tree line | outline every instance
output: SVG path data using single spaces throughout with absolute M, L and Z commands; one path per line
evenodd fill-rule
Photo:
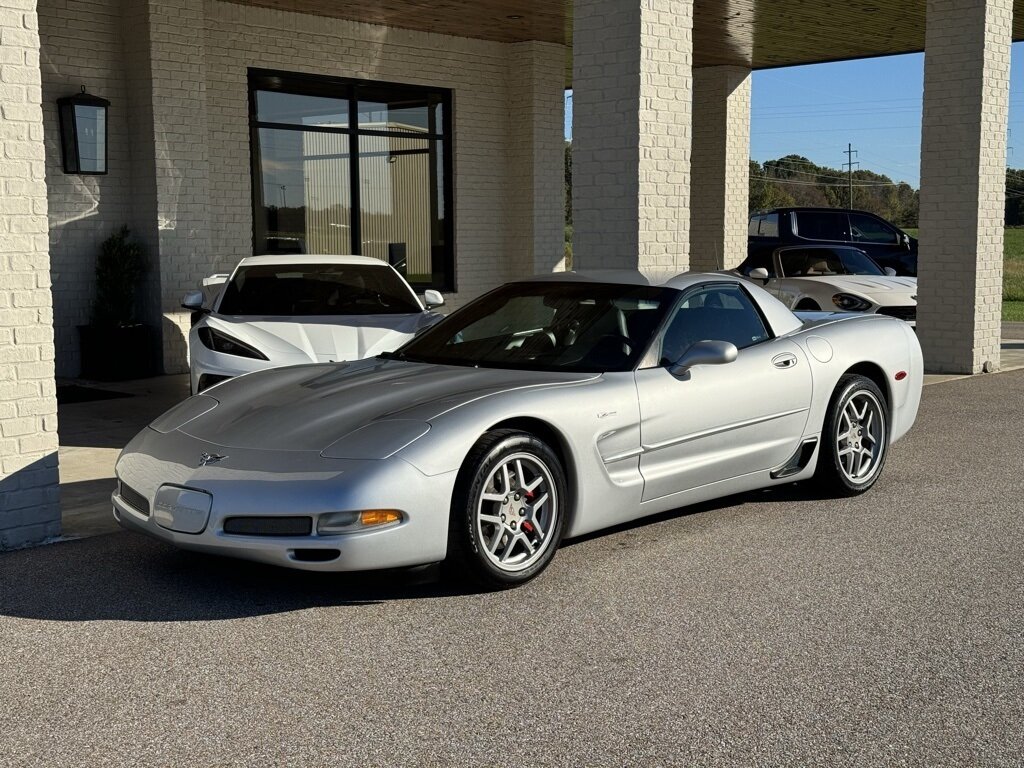
M 819 165 L 800 155 L 792 154 L 762 163 L 749 160 L 749 211 L 792 206 L 851 208 L 872 212 L 902 228 L 917 228 L 920 200 L 919 191 L 904 181 L 895 182 L 889 176 L 865 169 L 858 169 L 853 172 L 852 207 L 850 197 L 849 175 L 845 170 Z M 1006 226 L 1024 226 L 1024 169 L 1006 169 L 1006 195 L 1005 218 Z M 572 216 L 572 149 L 570 141 L 565 143 L 565 190 L 566 254 L 571 260 Z

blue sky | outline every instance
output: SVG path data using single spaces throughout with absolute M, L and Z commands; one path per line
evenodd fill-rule
M 851 142 L 862 167 L 918 186 L 924 54 L 909 55 L 758 71 L 752 77 L 751 158 L 762 162 L 789 154 L 800 154 L 819 164 L 837 168 L 846 161 L 845 150 Z M 1013 44 L 1011 61 L 1009 166 L 1024 168 L 1024 43 Z M 571 97 L 566 109 L 566 137 L 571 135 Z

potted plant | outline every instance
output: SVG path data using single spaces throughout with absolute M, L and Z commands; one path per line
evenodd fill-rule
M 78 326 L 81 352 L 81 377 L 88 379 L 112 381 L 146 377 L 154 375 L 153 329 L 139 321 L 139 296 L 143 279 L 149 267 L 142 245 L 131 239 L 128 227 L 123 226 L 102 242 L 95 269 L 95 286 L 96 294 L 91 324 Z

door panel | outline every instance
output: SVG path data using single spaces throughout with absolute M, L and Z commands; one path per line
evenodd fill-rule
M 641 414 L 642 453 L 640 467 L 644 480 L 643 501 L 783 464 L 796 451 L 805 428 L 811 395 L 810 367 L 800 348 L 790 340 L 776 339 L 741 350 L 735 362 L 723 365 L 694 367 L 681 378 L 674 377 L 665 367 L 642 369 L 636 375 Z M 786 359 L 786 365 L 775 364 Z

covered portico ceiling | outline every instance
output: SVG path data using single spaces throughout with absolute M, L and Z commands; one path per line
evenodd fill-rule
M 694 66 L 737 65 L 757 69 L 914 52 L 924 50 L 926 0 L 695 0 L 694 23 Z M 238 0 L 247 4 L 442 34 L 506 42 L 536 40 L 572 45 L 572 1 L 563 0 Z M 1024 0 L 1015 0 L 1014 40 L 1024 39 Z

